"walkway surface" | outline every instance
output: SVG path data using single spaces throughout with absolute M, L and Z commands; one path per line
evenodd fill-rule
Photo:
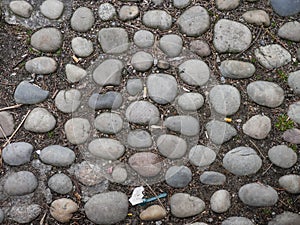
M 0 183 L 0 223 L 5 224 L 123 224 L 255 225 L 300 225 L 300 163 L 299 158 L 300 126 L 300 45 L 299 0 L 217 0 L 211 1 L 189 0 L 106 0 L 102 1 L 66 0 L 2 0 L 0 28 L 0 142 L 1 146 Z M 136 201 L 161 196 L 161 198 L 144 204 L 132 205 L 132 195 L 139 191 Z

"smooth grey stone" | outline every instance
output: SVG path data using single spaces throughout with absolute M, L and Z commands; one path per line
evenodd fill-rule
M 208 13 L 206 9 L 200 6 L 192 6 L 183 12 L 179 17 L 176 23 L 178 24 L 180 31 L 188 36 L 195 36 L 195 37 L 199 36 L 204 33 L 209 29 L 210 25 L 210 18 Z
M 254 174 L 259 171 L 262 165 L 262 161 L 261 159 L 253 149 L 249 147 L 238 147 L 233 149 L 226 153 L 223 159 L 223 167 L 230 172 L 238 176 L 244 176 Z
M 160 115 L 159 111 L 157 107 L 151 103 L 147 101 L 134 101 L 136 102 L 131 103 L 126 110 L 126 111 L 125 115 L 127 120 L 132 123 L 136 123 L 142 125 L 155 124 L 159 121 L 160 117 Z
M 144 130 L 133 130 L 128 133 L 127 140 L 128 145 L 133 148 L 144 149 L 142 148 L 147 148 L 151 147 L 153 142 L 152 139 L 151 135 L 146 131 Z
M 57 19 L 62 15 L 64 8 L 64 3 L 58 0 L 47 0 L 43 2 L 40 7 L 41 13 L 46 17 L 50 19 Z
M 138 71 L 144 72 L 149 70 L 152 67 L 154 60 L 153 56 L 149 53 L 141 51 L 139 51 L 132 56 L 131 61 L 132 66 Z
M 26 130 L 38 133 L 45 133 L 50 131 L 54 129 L 56 124 L 56 120 L 54 116 L 47 110 L 46 109 L 37 107 L 38 108 L 34 108 L 29 114 L 24 123 L 24 127 Z
M 161 30 L 166 30 L 171 28 L 172 24 L 172 17 L 166 11 L 160 10 L 150 10 L 146 12 L 145 12 L 142 19 L 143 24 L 147 27 L 152 28 L 157 28 Z
M 297 155 L 292 149 L 285 145 L 279 145 L 272 147 L 268 152 L 268 156 L 271 162 L 277 166 L 281 167 L 286 169 L 292 167 L 297 161 Z
M 129 79 L 127 82 L 126 88 L 128 93 L 132 96 L 134 96 L 140 93 L 143 89 L 143 84 L 141 79 L 137 78 L 135 79 Z
M 65 68 L 67 78 L 69 82 L 74 83 L 78 82 L 84 78 L 85 76 L 86 78 L 87 72 L 85 70 L 78 66 L 73 65 L 71 64 L 67 64 Z
M 123 120 L 121 116 L 115 113 L 105 112 L 97 116 L 94 121 L 94 125 L 96 129 L 103 133 L 110 134 L 115 134 L 121 131 L 123 127 Z
M 2 157 L 5 163 L 11 166 L 19 166 L 27 163 L 30 162 L 31 155 L 34 149 L 32 145 L 28 143 L 24 142 L 16 142 L 8 145 L 2 150 Z
M 84 206 L 84 210 L 86 215 L 88 219 L 97 224 L 114 224 L 122 221 L 127 217 L 129 205 L 128 204 L 128 199 L 127 195 L 121 192 L 113 191 L 114 192 L 109 192 L 93 195 Z
M 236 53 L 241 52 L 249 48 L 252 41 L 252 36 L 251 32 L 248 27 L 241 23 L 235 21 L 224 19 L 220 19 L 216 24 L 214 28 L 214 34 L 213 43 L 216 49 L 219 53 Z
M 9 7 L 12 11 L 14 13 L 19 16 L 26 18 L 29 18 L 31 16 L 33 9 L 32 5 L 29 2 L 25 1 L 20 1 L 16 0 L 18 1 L 11 1 L 9 5 Z
M 291 54 L 285 49 L 280 45 L 276 44 L 273 44 L 265 46 L 258 47 L 260 48 L 255 49 L 254 53 L 259 63 L 267 69 L 271 69 L 278 68 L 287 64 L 292 61 L 291 60 Z
M 185 93 L 178 97 L 178 102 L 177 102 L 179 107 L 184 111 L 195 111 L 199 109 L 203 106 L 204 102 L 204 99 L 202 95 L 198 93 L 194 93 L 190 92 L 191 93 Z
M 249 219 L 245 217 L 231 217 L 227 218 L 227 219 L 223 221 L 221 225 L 254 225 L 254 223 Z
M 201 167 L 206 167 L 213 163 L 214 162 L 216 158 L 216 154 L 214 151 L 207 147 L 202 145 L 196 145 L 190 149 L 189 156 L 188 156 L 190 163 L 196 166 Z
M 167 34 L 162 37 L 159 42 L 159 47 L 166 55 L 170 57 L 174 57 L 179 56 L 181 52 L 183 47 L 183 43 L 182 39 L 179 35 L 171 34 Z
M 175 135 L 164 134 L 159 136 L 156 142 L 157 147 L 160 153 L 164 156 L 170 159 L 178 159 L 182 158 L 185 154 L 187 150 L 187 144 L 185 140 Z
M 170 103 L 174 101 L 176 96 L 177 96 L 178 86 L 176 79 L 172 76 L 167 74 L 163 74 L 159 73 L 161 74 L 152 74 L 148 76 L 147 81 L 147 85 L 148 93 L 151 99 L 156 102 L 160 104 L 166 104 Z
M 65 123 L 64 128 L 66 136 L 69 142 L 73 144 L 83 144 L 88 139 L 90 132 L 90 128 L 91 128 L 90 124 L 88 120 L 83 118 L 72 118 Z
M 107 138 L 98 138 L 100 139 L 96 139 L 89 143 L 88 148 L 89 151 L 96 157 L 108 160 L 116 160 L 120 158 L 124 153 L 125 151 L 125 147 L 118 141 L 113 139 Z
M 300 95 L 300 70 L 293 72 L 288 74 L 288 85 L 293 89 L 294 93 Z
M 254 65 L 251 63 L 235 60 L 226 60 L 222 62 L 220 66 L 220 71 L 223 77 L 225 77 L 235 79 L 242 79 L 251 77 L 255 73 L 256 69 Z
M 104 3 L 100 5 L 98 9 L 98 14 L 100 19 L 104 21 L 108 21 L 112 19 L 116 16 L 116 10 L 114 6 L 112 4 L 108 3 Z
M 284 140 L 293 144 L 300 144 L 300 130 L 295 128 L 291 128 L 293 129 L 286 130 L 283 134 L 282 136 Z
M 89 107 L 96 110 L 103 109 L 117 109 L 122 105 L 123 101 L 123 99 L 121 93 L 112 91 L 110 91 L 104 94 L 100 94 L 94 93 L 89 99 L 88 103 Z
M 135 19 L 139 14 L 139 10 L 138 6 L 134 5 L 130 6 L 128 5 L 124 5 L 120 8 L 119 15 L 120 20 L 125 21 Z
M 100 44 L 102 49 L 105 53 L 112 54 L 119 54 L 123 53 L 127 51 L 129 47 L 129 43 L 128 34 L 126 30 L 122 28 L 113 27 L 111 28 L 103 28 L 99 31 L 98 36 L 98 40 Z
M 288 114 L 289 118 L 293 120 L 295 122 L 299 124 L 300 124 L 300 101 L 299 101 L 295 103 L 290 105 L 288 110 Z
M 32 204 L 28 205 L 22 205 L 12 206 L 8 214 L 11 219 L 16 222 L 20 224 L 27 224 L 33 221 L 34 220 L 41 214 L 42 210 L 41 206 L 37 204 Z
M 14 132 L 14 128 L 15 124 L 14 119 L 11 113 L 4 111 L 2 112 L 0 112 L 0 125 L 2 129 L 0 133 L 0 138 L 8 137 L 9 136 Z
M 190 50 L 195 53 L 199 56 L 202 57 L 206 57 L 210 55 L 211 53 L 210 46 L 207 44 L 208 43 L 202 40 L 194 40 L 190 42 Z
M 104 61 L 99 65 L 96 68 L 93 72 L 93 78 L 95 82 L 101 86 L 113 85 L 115 86 L 120 85 L 122 76 L 122 70 L 124 69 L 124 65 L 122 61 L 115 59 L 108 59 Z
M 86 7 L 80 7 L 76 9 L 71 18 L 71 26 L 73 30 L 80 32 L 86 32 L 91 29 L 94 24 L 95 20 L 92 10 Z
M 59 91 L 55 98 L 55 106 L 61 111 L 65 113 L 70 113 L 74 112 L 79 108 L 81 101 L 81 94 L 79 90 L 75 89 L 72 89 L 68 90 L 63 90 Z
M 240 0 L 216 0 L 215 2 L 217 9 L 227 11 L 232 10 L 238 7 L 240 3 Z
M 255 207 L 264 207 L 271 206 L 275 205 L 278 200 L 278 195 L 277 191 L 272 188 L 271 186 L 258 183 L 250 183 L 243 186 L 239 189 L 238 195 L 240 199 L 244 204 Z
M 126 181 L 128 174 L 126 169 L 120 166 L 116 166 L 113 170 L 112 175 L 113 181 L 117 183 L 122 183 Z
M 183 135 L 190 136 L 194 136 L 198 134 L 199 134 L 200 128 L 199 121 L 195 118 L 191 116 L 182 115 L 180 116 L 173 116 L 169 117 L 164 121 L 163 125 L 169 129 L 176 132 L 180 133 Z
M 4 221 L 5 217 L 5 215 L 2 209 L 0 209 L 0 223 L 2 223 Z
M 273 9 L 278 15 L 283 16 L 290 16 L 298 14 L 300 11 L 300 1 L 298 0 L 271 0 L 270 2 Z
M 279 178 L 279 185 L 283 188 L 288 192 L 294 194 L 299 194 L 300 192 L 300 176 L 295 174 L 288 174 L 290 175 L 285 175 Z
M 271 130 L 271 120 L 269 117 L 262 115 L 257 115 L 253 116 L 244 124 L 242 128 L 244 133 L 253 138 L 261 140 L 266 138 Z
M 296 225 L 300 224 L 300 216 L 299 214 L 286 211 L 278 215 L 267 224 L 269 225 Z
M 178 69 L 180 78 L 186 83 L 190 85 L 201 86 L 205 85 L 208 81 L 210 76 L 210 70 L 206 63 L 203 61 L 196 59 L 192 59 L 186 61 L 179 65 Z
M 172 195 L 170 199 L 170 204 L 171 212 L 175 217 L 182 218 L 194 216 L 200 214 L 205 208 L 205 203 L 200 198 L 193 196 L 190 195 L 186 193 L 177 193 L 173 195 Z
M 236 87 L 229 85 L 216 85 L 210 90 L 209 95 L 209 100 L 213 109 L 219 114 L 227 116 L 235 114 L 239 109 L 241 102 L 241 98 L 240 93 Z
M 129 158 L 128 162 L 131 168 L 137 172 L 140 175 L 147 178 L 156 176 L 161 172 L 162 168 L 162 163 L 160 157 L 156 154 L 149 152 L 139 152 L 141 153 L 136 153 Z
M 55 52 L 62 47 L 63 38 L 62 34 L 58 29 L 54 28 L 42 28 L 34 33 L 31 37 L 31 44 L 34 48 L 43 52 Z
M 184 166 L 171 166 L 166 172 L 165 176 L 166 182 L 169 186 L 176 188 L 181 188 L 185 187 L 191 182 L 192 178 L 192 173 L 190 169 L 188 167 Z
M 206 129 L 208 133 L 209 138 L 213 143 L 217 145 L 221 145 L 226 142 L 233 138 L 233 137 L 237 135 L 237 131 L 234 127 L 229 124 L 228 123 L 215 120 L 212 120 L 206 124 Z
M 17 87 L 14 94 L 14 98 L 17 104 L 36 104 L 42 102 L 49 96 L 49 92 L 40 88 L 37 86 L 30 83 L 26 81 L 22 81 Z
M 174 7 L 181 9 L 186 7 L 190 5 L 191 1 L 192 0 L 173 0 L 173 3 Z
M 14 98 L 16 102 L 16 103 L 23 104 L 36 104 L 44 101 L 49 95 L 49 91 L 46 91 L 37 86 L 30 83 L 26 81 L 22 81 L 17 87 L 14 94 Z
M 204 184 L 211 185 L 223 185 L 226 181 L 226 176 L 223 174 L 218 172 L 210 171 L 204 171 L 200 176 L 200 182 Z
M 50 178 L 48 181 L 48 187 L 53 191 L 60 194 L 66 194 L 73 190 L 73 185 L 71 179 L 66 175 L 62 173 L 58 173 L 50 177 Z
M 266 27 L 270 26 L 270 18 L 267 12 L 263 10 L 250 10 L 248 11 L 242 15 L 242 18 L 248 23 L 253 24 L 259 26 L 264 25 Z
M 8 176 L 4 184 L 4 189 L 6 193 L 12 196 L 19 196 L 28 194 L 34 192 L 38 185 L 38 182 L 36 177 L 33 173 L 26 171 L 21 171 L 12 174 Z
M 210 204 L 211 208 L 213 212 L 219 213 L 223 213 L 227 211 L 228 211 L 231 206 L 230 193 L 226 190 L 219 190 L 215 192 L 214 192 L 212 196 L 211 195 Z
M 138 47 L 143 48 L 147 48 L 153 46 L 154 42 L 154 37 L 153 33 L 147 30 L 140 30 L 135 33 L 133 38 L 134 42 Z
M 275 108 L 279 106 L 283 103 L 284 97 L 284 90 L 277 84 L 272 82 L 264 81 L 255 81 L 250 83 L 247 87 L 247 93 L 250 98 L 251 99 L 256 103 L 260 105 L 265 106 L 272 108 Z
M 49 57 L 45 56 L 41 56 L 30 60 L 25 63 L 25 68 L 27 72 L 37 74 L 45 75 L 50 74 L 56 71 L 58 64 L 57 66 L 57 62 L 53 59 Z
M 93 52 L 94 51 L 93 44 L 91 41 L 85 38 L 80 37 L 76 37 L 72 39 L 71 44 L 72 49 L 75 55 L 77 55 L 79 57 L 86 57 L 90 56 Z
M 59 145 L 50 145 L 42 150 L 40 154 L 40 158 L 43 163 L 48 164 L 54 166 L 68 166 L 72 164 L 74 162 L 75 158 L 75 153 L 70 149 L 66 147 L 63 147 Z

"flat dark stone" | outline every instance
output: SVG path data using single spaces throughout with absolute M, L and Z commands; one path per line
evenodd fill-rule
M 111 91 L 104 94 L 98 94 L 96 93 L 92 95 L 89 99 L 88 105 L 93 109 L 97 110 L 102 109 L 115 109 L 119 108 L 122 104 L 123 101 L 122 96 L 119 92 L 115 92 Z
M 16 102 L 16 103 L 23 104 L 35 104 L 39 103 L 43 101 L 48 97 L 49 93 L 49 92 L 42 89 L 26 81 L 22 81 L 17 87 L 14 94 L 14 98 Z
M 300 12 L 300 0 L 271 0 L 271 2 L 270 2 L 273 8 L 273 9 L 278 15 L 283 16 L 289 16 L 294 15 Z

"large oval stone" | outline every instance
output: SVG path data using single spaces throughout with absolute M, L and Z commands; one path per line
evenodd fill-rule
M 156 124 L 159 120 L 159 116 L 160 114 L 157 107 L 151 103 L 147 101 L 136 101 L 132 103 L 131 103 L 126 110 L 126 118 L 129 122 L 133 123 L 142 124 L 140 125 Z
M 238 147 L 226 153 L 223 159 L 223 167 L 232 173 L 239 176 L 242 176 L 254 174 L 260 169 L 262 165 L 262 161 L 255 151 L 252 148 L 248 147 Z
M 273 108 L 277 107 L 281 105 L 284 99 L 284 90 L 277 84 L 272 82 L 264 81 L 254 81 L 247 86 L 247 93 L 252 100 L 256 103 L 260 105 L 265 106 L 272 108 Z
M 234 79 L 242 79 L 251 77 L 255 72 L 256 70 L 255 66 L 252 63 L 235 60 L 226 60 L 222 62 L 220 66 L 220 71 L 223 77 L 226 77 Z
M 71 149 L 57 145 L 52 145 L 43 149 L 40 154 L 40 158 L 42 162 L 55 166 L 68 166 L 72 164 L 74 162 L 75 158 L 75 154 Z
M 121 157 L 124 153 L 125 151 L 125 147 L 118 141 L 113 139 L 107 138 L 98 138 L 100 139 L 96 139 L 91 142 L 88 147 L 89 150 L 94 156 L 102 158 L 108 160 L 116 160 Z
M 166 12 L 162 10 L 150 10 L 145 13 L 142 20 L 144 25 L 151 28 L 157 28 L 161 30 L 166 30 L 170 28 L 171 28 L 172 22 L 172 17 Z
M 85 205 L 84 207 L 85 213 L 88 219 L 97 224 L 115 224 L 125 219 L 127 215 L 128 211 L 128 198 L 125 194 L 121 192 L 114 191 L 105 193 L 97 194 L 91 197 Z
M 247 205 L 257 207 L 264 207 L 271 206 L 275 205 L 278 200 L 278 193 L 270 186 L 258 183 L 251 183 L 243 186 L 239 189 L 238 195 L 242 202 Z
M 174 100 L 177 95 L 177 82 L 175 78 L 173 76 L 165 74 L 152 74 L 148 77 L 147 82 L 147 86 L 149 95 L 151 99 L 160 104 L 165 104 L 170 103 Z
M 163 125 L 169 129 L 176 132 L 180 133 L 187 136 L 194 136 L 198 134 L 200 130 L 200 128 L 199 121 L 195 118 L 191 116 L 181 115 L 183 116 L 173 116 L 169 117 L 164 121 Z
M 31 144 L 24 142 L 16 142 L 8 145 L 3 149 L 2 154 L 3 159 L 6 164 L 13 166 L 17 166 L 25 164 L 29 162 L 30 162 L 31 155 L 33 151 L 33 147 Z
M 31 45 L 38 50 L 42 51 L 43 52 L 56 52 L 62 45 L 63 36 L 59 30 L 55 28 L 43 28 L 35 32 L 31 37 Z
M 114 113 L 105 112 L 96 117 L 94 122 L 95 128 L 101 132 L 108 134 L 115 134 L 121 131 L 123 127 L 123 121 L 122 117 L 118 114 Z
M 57 64 L 55 60 L 49 57 L 45 56 L 41 56 L 30 60 L 25 63 L 25 69 L 30 73 L 40 74 L 43 75 L 50 74 L 56 71 L 58 65 Z

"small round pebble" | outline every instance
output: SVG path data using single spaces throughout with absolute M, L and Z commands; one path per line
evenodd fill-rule
M 86 57 L 90 56 L 93 52 L 94 51 L 93 47 L 93 43 L 89 40 L 85 38 L 80 37 L 76 37 L 72 39 L 71 44 L 73 52 L 79 57 Z
M 37 133 L 45 133 L 50 131 L 53 130 L 56 124 L 56 120 L 54 116 L 47 110 L 46 109 L 37 107 L 38 108 L 34 108 L 29 114 L 24 123 L 24 128 L 29 131 L 31 131 Z
M 240 0 L 216 0 L 216 7 L 220 10 L 230 10 L 234 9 L 238 7 L 240 3 Z
M 143 89 L 143 84 L 141 79 L 137 78 L 133 79 L 129 79 L 127 82 L 126 88 L 128 93 L 132 96 L 134 96 L 140 93 Z
M 169 35 L 165 35 L 160 39 L 159 44 L 160 49 L 168 56 L 171 57 L 175 57 L 179 55 L 180 55 L 181 52 L 183 47 L 183 43 L 182 39 L 179 35 L 171 34 L 167 34 Z
M 288 109 L 288 115 L 290 119 L 299 124 L 300 124 L 300 101 L 299 101 L 297 102 L 296 102 L 290 105 Z
M 94 121 L 95 128 L 101 132 L 108 134 L 115 134 L 121 131 L 123 127 L 123 121 L 122 117 L 118 114 L 114 113 L 104 112 L 97 116 Z
M 31 156 L 34 148 L 33 147 L 31 144 L 24 142 L 16 142 L 8 145 L 2 150 L 2 156 L 5 163 L 12 166 L 19 166 L 27 163 L 30 162 Z
M 40 7 L 41 13 L 46 17 L 50 19 L 57 19 L 61 16 L 63 12 L 64 6 L 63 2 L 62 2 L 58 0 L 45 0 Z
M 252 117 L 244 124 L 242 128 L 244 133 L 253 138 L 258 139 L 265 139 L 268 135 L 271 130 L 271 119 L 268 117 L 264 115 L 256 115 Z
M 157 147 L 160 153 L 164 156 L 170 159 L 178 159 L 182 158 L 185 154 L 187 150 L 187 145 L 186 141 L 182 138 L 175 135 L 165 134 L 163 134 L 159 136 L 156 142 Z
M 279 178 L 279 185 L 283 188 L 288 192 L 294 194 L 299 194 L 300 192 L 300 175 L 294 174 L 288 174 L 290 175 L 285 175 Z
M 80 32 L 85 32 L 91 29 L 94 24 L 95 20 L 92 10 L 86 7 L 79 7 L 73 14 L 71 18 L 71 26 L 73 30 Z
M 166 183 L 170 186 L 176 188 L 181 188 L 185 187 L 191 182 L 192 178 L 192 173 L 190 169 L 188 167 L 184 166 L 171 166 L 167 171 L 165 175 Z
M 23 0 L 18 0 L 14 1 L 11 1 L 9 5 L 10 9 L 17 15 L 25 18 L 29 18 L 31 16 L 33 9 L 32 5 L 28 2 Z
M 153 205 L 146 208 L 146 209 L 141 212 L 139 216 L 141 220 L 147 221 L 151 221 L 160 220 L 166 217 L 167 213 L 165 209 L 162 206 L 158 205 Z
M 294 93 L 300 95 L 300 70 L 293 72 L 288 74 L 288 85 L 293 89 Z
M 17 87 L 14 94 L 14 98 L 16 102 L 16 103 L 23 104 L 36 104 L 42 102 L 47 99 L 47 98 L 49 95 L 49 91 L 44 90 L 37 86 L 26 81 L 22 81 Z M 3 113 L 4 116 L 5 114 L 5 112 L 1 112 Z M 1 133 L 0 136 L 1 138 Z
M 58 221 L 62 223 L 66 223 L 70 221 L 73 216 L 73 212 L 74 214 L 79 208 L 77 204 L 73 201 L 70 199 L 64 198 L 60 198 L 62 199 L 58 199 L 52 202 L 50 208 L 50 215 Z
M 52 27 L 48 28 L 43 28 L 35 32 L 31 37 L 31 44 L 34 48 L 43 52 L 55 52 L 62 46 L 63 38 L 61 31 L 55 28 L 50 28 Z
M 178 97 L 178 104 L 181 109 L 185 111 L 195 111 L 199 109 L 203 106 L 204 102 L 204 100 L 203 96 L 199 93 L 185 93 Z
M 151 47 L 154 43 L 154 36 L 152 32 L 145 30 L 140 30 L 135 33 L 133 38 L 134 42 L 138 47 L 142 48 L 146 48 Z
M 141 51 L 136 53 L 132 56 L 131 62 L 132 66 L 138 71 L 144 72 L 148 70 L 152 67 L 154 59 L 152 55 L 146 52 Z
M 53 59 L 49 57 L 45 56 L 41 56 L 41 57 L 34 58 L 30 60 L 25 63 L 25 68 L 27 72 L 36 74 L 45 75 L 53 73 L 57 70 L 58 65 L 56 61 Z
M 206 171 L 201 174 L 200 177 L 200 182 L 204 184 L 211 185 L 223 185 L 226 181 L 226 176 L 223 174 L 218 172 L 210 171 Z
M 66 147 L 63 147 L 59 145 L 51 145 L 49 146 L 44 148 L 40 153 L 40 158 L 43 163 L 55 166 L 68 166 L 72 164 L 74 162 L 75 158 L 75 153 L 70 149 Z
M 126 168 L 119 166 L 118 166 L 114 168 L 112 174 L 113 181 L 117 183 L 122 183 L 126 181 L 128 174 Z
M 190 50 L 195 53 L 201 57 L 206 57 L 210 55 L 211 53 L 211 51 L 209 46 L 206 41 L 200 40 L 193 40 L 192 42 L 191 40 L 190 46 Z
M 14 132 L 14 128 L 15 124 L 14 123 L 14 119 L 11 113 L 3 111 L 4 112 L 0 112 L 0 125 L 2 129 L 0 133 L 0 138 L 8 137 L 9 136 Z
M 226 190 L 219 190 L 215 192 L 214 193 L 211 197 L 210 202 L 210 203 L 212 211 L 216 212 L 217 213 L 223 213 L 229 210 L 230 206 L 231 208 L 230 193 Z
M 4 184 L 4 189 L 6 193 L 12 196 L 19 196 L 28 194 L 32 193 L 36 189 L 38 185 L 38 181 L 35 175 L 32 173 L 28 171 L 21 171 L 12 174 L 8 176 Z
M 130 6 L 129 5 L 125 5 L 123 6 L 122 6 L 119 12 L 119 18 L 123 21 L 131 20 L 137 18 L 139 14 L 139 10 L 138 6 L 134 5 Z
M 190 6 L 191 0 L 173 0 L 173 3 L 174 7 L 181 9 L 187 7 L 189 4 Z
M 81 144 L 85 142 L 89 136 L 90 128 L 91 128 L 90 124 L 88 120 L 83 118 L 72 118 L 66 122 L 64 127 L 67 139 L 70 142 L 73 144 Z
M 114 16 L 116 16 L 116 10 L 114 6 L 112 4 L 108 3 L 104 3 L 100 5 L 98 10 L 98 14 L 101 20 L 106 21 L 113 19 Z
M 50 178 L 48 181 L 48 185 L 50 189 L 57 193 L 62 194 L 66 194 L 70 192 L 73 188 L 73 185 L 71 179 L 66 175 L 62 173 L 58 174 L 56 174 L 51 177 Z
M 60 90 L 55 99 L 55 106 L 61 111 L 65 113 L 71 113 L 76 111 L 80 105 L 81 101 L 81 94 L 79 90 L 75 89 L 72 89 L 68 90 Z
M 199 167 L 204 167 L 208 166 L 214 162 L 216 158 L 216 154 L 214 151 L 207 147 L 202 145 L 199 145 L 192 147 L 189 153 L 189 159 L 192 164 Z
M 292 167 L 297 161 L 297 155 L 292 149 L 285 145 L 280 145 L 272 147 L 268 152 L 268 155 L 271 162 L 277 166 L 281 167 L 286 169 Z
M 84 78 L 87 74 L 87 72 L 85 70 L 78 66 L 72 65 L 74 64 L 67 64 L 65 68 L 67 78 L 69 82 L 74 83 L 78 82 Z
M 142 149 L 152 147 L 152 141 L 153 143 L 152 138 L 148 131 L 138 129 L 129 132 L 127 137 L 127 141 L 128 145 L 132 148 Z

